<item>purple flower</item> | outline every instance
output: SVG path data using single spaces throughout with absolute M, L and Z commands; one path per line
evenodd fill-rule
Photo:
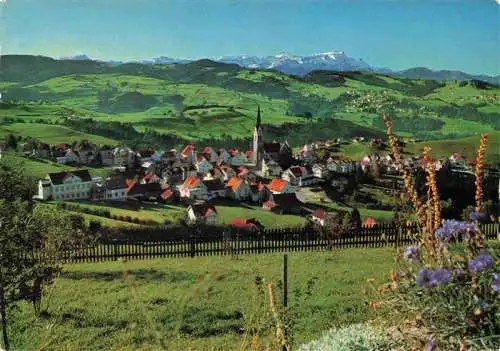
M 446 243 L 450 241 L 453 237 L 457 237 L 460 234 L 467 236 L 474 232 L 478 231 L 477 226 L 473 223 L 466 222 L 454 220 L 445 220 L 440 228 L 436 230 L 435 234 L 437 238 Z
M 403 255 L 406 260 L 410 263 L 418 262 L 419 260 L 419 250 L 417 246 L 415 245 L 411 245 L 413 246 L 410 246 L 405 250 Z
M 493 267 L 495 264 L 491 256 L 487 254 L 482 254 L 477 256 L 473 259 L 468 262 L 468 269 L 474 273 L 479 273 L 487 269 L 488 268 Z
M 434 271 L 432 271 L 426 268 L 422 268 L 417 275 L 416 280 L 417 285 L 427 288 L 431 288 L 436 286 L 442 284 L 446 283 L 451 280 L 451 275 L 450 271 L 444 268 L 440 268 Z
M 451 274 L 447 269 L 443 268 L 440 268 L 431 273 L 430 280 L 431 285 L 435 286 L 437 285 L 446 283 L 451 280 Z
M 469 216 L 469 219 L 472 221 L 478 221 L 483 222 L 481 221 L 486 221 L 488 218 L 487 214 L 482 212 L 471 212 Z
M 426 268 L 422 268 L 419 272 L 416 277 L 416 284 L 422 287 L 430 287 L 430 278 L 432 271 Z
M 492 287 L 493 291 L 498 292 L 500 292 L 500 275 L 499 273 L 495 273 L 494 276 L 494 280 L 492 284 Z
M 432 351 L 436 350 L 437 346 L 437 344 L 435 340 L 432 337 L 428 339 L 425 346 L 424 351 Z

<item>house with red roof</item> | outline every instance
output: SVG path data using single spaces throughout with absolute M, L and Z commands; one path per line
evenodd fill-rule
M 173 200 L 174 196 L 174 191 L 169 188 L 165 188 L 167 189 L 163 189 L 163 191 L 160 196 L 160 197 L 164 202 L 171 201 Z
M 284 194 L 272 194 L 269 200 L 263 203 L 263 209 L 267 209 L 278 214 L 290 214 L 301 215 L 303 212 L 303 203 L 297 198 L 296 193 L 286 193 Z
M 313 211 L 311 215 L 311 220 L 316 223 L 320 224 L 322 227 L 323 225 L 324 227 L 327 216 L 327 212 L 321 209 L 316 209 L 318 210 Z
M 234 175 L 227 183 L 226 187 L 228 190 L 228 197 L 237 200 L 247 200 L 250 196 L 250 187 L 248 183 L 243 179 Z
M 215 207 L 208 203 L 205 202 L 201 203 L 197 203 L 189 205 L 187 209 L 187 213 L 188 221 L 196 223 L 203 223 L 211 225 L 215 225 L 217 222 L 217 212 Z
M 185 198 L 193 200 L 208 200 L 208 190 L 201 180 L 201 179 L 195 176 L 188 176 L 182 184 L 178 186 L 179 193 L 181 198 Z
M 271 182 L 267 185 L 268 188 L 272 194 L 292 193 L 296 192 L 295 191 L 288 181 L 278 178 L 273 178 Z
M 264 227 L 260 221 L 259 221 L 254 218 L 247 219 L 239 218 L 234 218 L 231 223 L 232 226 L 239 229 L 250 230 L 262 230 L 265 228 Z
M 196 163 L 196 150 L 194 145 L 193 144 L 189 144 L 184 147 L 180 154 L 180 158 L 185 161 L 194 163 L 195 161 Z
M 377 224 L 375 220 L 376 219 L 374 219 L 370 217 L 368 217 L 368 219 L 367 217 L 363 223 L 363 226 L 368 227 L 366 228 L 371 228 L 375 226 Z
M 202 152 L 203 156 L 207 159 L 207 161 L 211 163 L 215 163 L 219 160 L 219 156 L 218 155 L 212 147 L 207 146 L 207 147 L 204 148 Z

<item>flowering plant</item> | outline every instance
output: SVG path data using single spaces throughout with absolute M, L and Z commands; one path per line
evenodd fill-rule
M 414 244 L 405 249 L 403 253 L 397 255 L 398 268 L 391 273 L 391 283 L 378 289 L 384 296 L 382 305 L 387 308 L 388 319 L 398 327 L 399 336 L 410 346 L 428 350 L 477 349 L 493 348 L 500 344 L 500 327 L 496 317 L 500 311 L 500 274 L 497 268 L 497 254 L 500 250 L 500 246 L 487 247 L 479 222 L 485 219 L 480 211 L 482 206 L 482 162 L 487 142 L 487 135 L 482 135 L 476 163 L 476 182 L 475 211 L 470 214 L 470 221 L 442 220 L 439 193 L 436 182 L 434 163 L 430 157 L 430 148 L 424 147 L 424 162 L 426 173 L 427 196 L 421 198 L 414 188 L 409 170 L 405 169 L 403 174 L 406 193 L 418 217 L 420 230 Z M 388 116 L 384 116 L 388 136 L 396 162 L 400 162 L 399 152 L 395 143 L 396 138 L 392 133 L 392 123 Z

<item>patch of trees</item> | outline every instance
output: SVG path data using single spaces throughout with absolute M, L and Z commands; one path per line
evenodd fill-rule
M 394 129 L 398 131 L 406 132 L 425 131 L 434 131 L 439 130 L 443 127 L 445 123 L 441 120 L 436 119 L 427 117 L 409 118 L 392 116 L 393 121 Z M 385 127 L 383 120 L 381 118 L 377 118 L 372 121 L 372 127 L 379 129 L 384 129 Z
M 447 161 L 441 169 L 437 171 L 437 183 L 440 194 L 440 198 L 444 201 L 450 201 L 451 204 L 442 215 L 450 216 L 447 218 L 454 218 L 459 219 L 463 211 L 468 206 L 474 205 L 475 189 L 475 178 L 472 174 L 452 172 L 450 163 Z M 490 210 L 498 205 L 498 176 L 487 176 L 484 180 L 483 198 L 485 203 L 491 200 L 491 204 Z M 427 192 L 425 176 L 425 171 L 419 170 L 414 173 L 414 183 L 417 190 L 423 198 Z
M 471 104 L 465 104 L 462 106 L 457 106 L 453 105 L 441 106 L 435 108 L 433 110 L 442 115 L 449 116 L 452 118 L 457 118 L 484 123 L 493 126 L 496 130 L 500 130 L 500 113 L 489 113 L 481 112 L 477 110 L 477 105 Z
M 50 208 L 32 203 L 31 198 L 33 190 L 28 179 L 24 175 L 24 171 L 20 165 L 13 165 L 1 160 L 0 165 L 0 221 L 1 225 L 0 236 L 0 315 L 2 332 L 3 348 L 9 350 L 10 346 L 8 329 L 12 309 L 22 301 L 26 301 L 32 304 L 34 312 L 37 318 L 49 315 L 42 302 L 49 297 L 44 293 L 47 286 L 51 284 L 62 270 L 62 265 L 70 252 L 74 252 L 80 248 L 94 244 L 95 238 L 87 229 L 82 217 L 63 213 L 59 213 Z

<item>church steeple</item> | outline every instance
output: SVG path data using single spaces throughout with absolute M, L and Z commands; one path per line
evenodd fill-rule
M 263 153 L 263 130 L 261 124 L 261 115 L 260 106 L 258 105 L 256 121 L 256 124 L 253 137 L 253 163 L 256 165 L 257 169 L 260 169 L 262 161 Z
M 256 124 L 256 129 L 259 129 L 261 126 L 261 116 L 260 105 L 258 105 L 257 115 Z

